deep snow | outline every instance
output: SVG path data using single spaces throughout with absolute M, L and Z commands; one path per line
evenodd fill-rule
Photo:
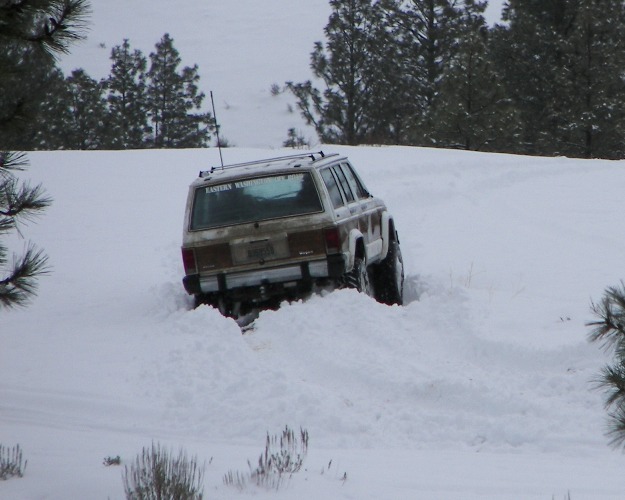
M 601 393 L 592 390 L 592 381 L 609 356 L 586 340 L 590 300 L 600 298 L 605 287 L 618 282 L 623 244 L 621 232 L 623 163 L 525 157 L 411 148 L 323 147 L 350 155 L 371 190 L 385 199 L 396 218 L 407 270 L 406 306 L 389 308 L 347 289 L 261 313 L 252 332 L 242 335 L 236 323 L 205 306 L 193 311 L 181 285 L 180 238 L 186 187 L 199 170 L 218 163 L 218 150 L 32 153 L 27 177 L 43 183 L 55 201 L 40 222 L 23 231 L 48 252 L 55 271 L 40 281 L 40 295 L 28 309 L 2 312 L 0 363 L 0 444 L 20 444 L 29 463 L 24 478 L 0 482 L 0 499 L 122 498 L 121 468 L 102 466 L 103 457 L 120 455 L 126 464 L 153 441 L 194 454 L 207 462 L 205 489 L 207 498 L 231 498 L 251 494 L 261 498 L 552 499 L 571 493 L 573 499 L 622 499 L 622 454 L 608 449 Z M 277 492 L 251 488 L 240 492 L 221 483 L 229 470 L 245 472 L 263 449 L 265 433 L 278 434 L 285 425 L 310 431 L 307 467 Z M 246 149 L 225 149 L 226 162 L 269 156 L 273 151 Z
M 192 310 L 181 285 L 180 238 L 186 188 L 200 170 L 219 163 L 218 150 L 30 153 L 31 167 L 22 177 L 42 182 L 55 201 L 39 222 L 22 232 L 48 252 L 54 273 L 40 280 L 40 295 L 27 310 L 0 311 L 0 444 L 22 446 L 28 464 L 24 478 L 0 482 L 0 499 L 123 498 L 121 468 L 103 466 L 104 457 L 120 455 L 125 465 L 153 441 L 206 459 L 205 498 L 394 499 L 440 500 L 521 499 L 622 499 L 624 455 L 607 447 L 602 396 L 591 383 L 610 356 L 586 341 L 590 302 L 623 277 L 623 162 L 553 159 L 409 148 L 352 148 L 323 146 L 324 151 L 348 153 L 373 192 L 386 200 L 398 223 L 407 272 L 406 306 L 389 308 L 346 289 L 261 314 L 249 334 L 208 307 Z M 94 0 L 94 26 L 88 40 L 60 62 L 67 71 L 81 66 L 98 79 L 108 74 L 110 48 L 127 38 L 147 55 L 165 31 L 171 33 L 186 65 L 199 63 L 203 90 L 213 90 L 224 135 L 239 147 L 223 151 L 226 163 L 276 155 L 289 127 L 297 127 L 314 140 L 287 95 L 271 96 L 270 84 L 309 79 L 308 56 L 330 14 L 327 0 L 279 0 L 224 2 L 182 2 L 174 8 L 160 0 Z M 228 470 L 244 472 L 263 450 L 266 433 L 277 434 L 287 425 L 311 433 L 306 468 L 276 492 L 251 487 L 241 492 L 221 483 Z

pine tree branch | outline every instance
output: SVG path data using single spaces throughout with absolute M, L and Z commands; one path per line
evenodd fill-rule
M 600 376 L 596 382 L 596 388 L 605 390 L 607 397 L 604 404 L 607 409 L 614 405 L 621 406 L 625 404 L 625 366 L 622 362 L 618 362 L 617 364 L 605 366 L 602 370 Z
M 625 405 L 622 404 L 612 411 L 609 412 L 609 419 L 607 435 L 610 439 L 609 445 L 616 449 L 625 448 Z
M 309 79 L 307 82 L 295 84 L 290 81 L 286 82 L 287 87 L 297 99 L 297 105 L 303 118 L 306 120 L 307 124 L 313 125 L 320 137 L 324 136 L 326 131 L 321 118 L 317 120 L 315 112 L 323 117 L 323 105 L 321 97 L 318 90 L 312 87 L 312 83 Z
M 52 200 L 50 197 L 46 196 L 43 188 L 40 184 L 32 188 L 28 183 L 20 185 L 18 179 L 11 177 L 3 180 L 0 184 L 0 217 L 14 219 L 14 221 L 23 220 L 29 221 L 38 215 L 47 207 L 51 204 Z
M 23 171 L 28 164 L 27 156 L 26 153 L 20 152 L 0 151 L 0 178 L 10 176 L 12 171 Z
M 50 273 L 48 258 L 42 250 L 38 250 L 30 243 L 24 254 L 21 258 L 14 257 L 14 263 L 10 272 L 4 279 L 0 280 L 0 305 L 8 308 L 26 305 L 29 299 L 36 295 L 37 287 L 36 277 Z
M 604 390 L 606 395 L 605 404 L 609 420 L 607 435 L 611 438 L 610 445 L 615 448 L 625 447 L 625 285 L 622 281 L 620 287 L 610 287 L 606 291 L 600 304 L 592 304 L 591 308 L 594 314 L 599 317 L 598 321 L 588 323 L 588 326 L 594 327 L 589 336 L 591 341 L 601 341 L 605 348 L 615 347 L 615 356 L 613 364 L 605 366 L 596 382 L 596 388 Z
M 0 35 L 6 39 L 21 40 L 41 46 L 48 54 L 67 53 L 68 47 L 71 43 L 84 38 L 87 27 L 87 18 L 91 12 L 89 0 L 50 0 L 44 2 L 40 0 L 17 0 L 2 9 L 0 21 Z
M 586 325 L 594 328 L 589 335 L 590 341 L 600 341 L 607 347 L 615 346 L 618 352 L 625 350 L 625 283 L 621 282 L 621 288 L 611 287 L 607 289 L 601 302 L 598 304 L 592 303 L 591 310 L 595 315 L 599 317 L 598 321 L 590 322 Z
M 6 233 L 7 233 L 12 230 L 15 229 L 15 223 L 13 219 L 8 217 L 0 217 L 0 235 Z M 0 265 L 2 264 L 0 260 Z

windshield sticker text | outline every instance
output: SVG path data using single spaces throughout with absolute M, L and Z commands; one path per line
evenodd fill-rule
M 232 189 L 232 184 L 220 184 L 222 185 L 208 186 L 206 189 L 206 193 L 212 193 L 224 191 L 228 191 Z
M 239 181 L 231 183 L 209 186 L 204 189 L 207 194 L 228 191 L 235 189 L 241 189 L 254 186 L 276 182 L 291 181 L 301 181 L 305 175 L 301 173 L 293 174 L 278 176 L 264 177 Z

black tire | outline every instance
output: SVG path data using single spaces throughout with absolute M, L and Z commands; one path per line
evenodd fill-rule
M 205 296 L 202 294 L 194 294 L 194 309 L 198 308 L 199 306 L 207 303 Z
M 387 256 L 375 267 L 374 276 L 374 281 L 375 297 L 378 302 L 390 305 L 396 304 L 403 305 L 403 292 L 404 276 L 403 261 L 397 236 L 389 245 Z
M 370 282 L 368 270 L 364 260 L 358 257 L 356 257 L 354 261 L 354 265 L 351 271 L 345 274 L 344 279 L 344 284 L 347 288 L 351 288 L 368 295 L 372 295 L 371 283 Z

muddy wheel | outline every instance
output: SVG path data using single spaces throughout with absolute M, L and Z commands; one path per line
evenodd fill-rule
M 368 295 L 372 295 L 372 290 L 367 267 L 365 261 L 360 258 L 355 258 L 354 265 L 351 271 L 345 275 L 344 283 L 347 288 L 352 288 Z
M 403 261 L 398 239 L 396 237 L 390 244 L 386 258 L 375 267 L 374 274 L 375 297 L 378 302 L 390 305 L 394 304 L 403 305 L 403 294 L 404 274 Z

